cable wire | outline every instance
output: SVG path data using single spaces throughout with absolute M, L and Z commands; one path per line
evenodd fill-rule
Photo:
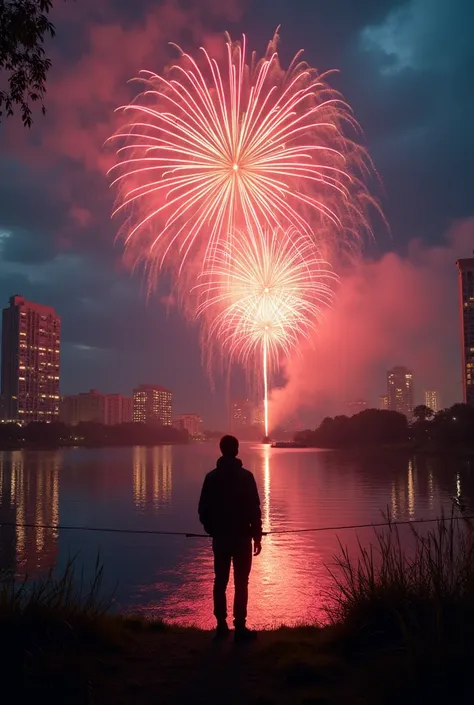
M 211 538 L 208 534 L 202 533 L 171 531 L 147 529 L 130 529 L 118 527 L 101 527 L 28 523 L 0 522 L 0 527 L 10 527 L 29 528 L 59 531 L 79 531 L 109 533 L 122 533 L 136 535 L 179 536 L 187 538 Z M 361 524 L 328 526 L 296 529 L 272 530 L 263 532 L 262 536 L 324 532 L 325 531 L 334 531 L 353 530 L 365 528 L 376 528 L 439 522 L 443 517 L 426 518 L 398 521 L 374 522 Z M 461 519 L 466 521 L 474 520 L 474 515 L 464 516 L 454 518 L 457 520 Z

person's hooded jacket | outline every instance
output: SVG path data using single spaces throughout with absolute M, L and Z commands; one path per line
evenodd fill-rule
M 236 539 L 247 537 L 259 542 L 262 536 L 262 527 L 260 501 L 256 484 L 253 474 L 242 467 L 242 461 L 236 458 L 222 456 L 218 459 L 216 468 L 206 475 L 202 489 L 198 510 L 200 520 L 206 532 L 214 538 L 226 537 Z

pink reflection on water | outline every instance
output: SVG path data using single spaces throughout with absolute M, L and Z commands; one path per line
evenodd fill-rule
M 202 531 L 197 518 L 197 502 L 205 473 L 213 467 L 217 454 L 215 444 L 191 444 L 187 446 L 127 449 L 65 450 L 54 452 L 0 452 L 0 521 L 114 527 L 155 531 Z M 388 507 L 396 520 L 438 516 L 442 507 L 449 515 L 453 496 L 459 496 L 473 512 L 474 485 L 472 467 L 455 462 L 392 455 L 358 457 L 307 450 L 278 450 L 265 445 L 242 443 L 241 456 L 245 466 L 255 474 L 261 497 L 264 529 L 275 531 L 379 522 Z M 212 612 L 213 557 L 209 540 L 154 535 L 27 529 L 17 525 L 0 529 L 0 564 L 22 572 L 46 571 L 56 561 L 61 568 L 70 556 L 80 554 L 80 566 L 93 567 L 99 551 L 107 581 L 107 594 L 118 586 L 117 609 L 185 624 L 194 624 L 209 628 L 215 624 Z M 358 549 L 358 538 L 366 546 L 375 539 L 371 528 L 357 531 L 273 534 L 264 539 L 262 554 L 255 559 L 250 582 L 249 623 L 259 628 L 325 618 L 331 579 L 327 569 L 338 549 L 338 536 L 354 556 Z M 409 528 L 401 530 L 404 547 L 409 535 Z M 234 592 L 230 584 L 227 597 L 231 606 Z
M 402 460 L 394 482 L 382 475 L 388 469 L 382 465 L 374 470 L 381 475 L 374 481 L 372 467 L 367 478 L 359 461 L 340 462 L 335 455 L 314 452 L 276 451 L 265 445 L 242 448 L 243 463 L 254 472 L 260 490 L 264 528 L 268 531 L 357 524 L 383 520 L 382 511 L 392 510 L 399 519 L 412 519 L 417 511 L 416 503 L 427 494 L 428 506 L 421 509 L 433 508 L 432 473 L 428 475 L 428 492 L 421 494 L 415 467 L 411 459 Z M 262 554 L 254 560 L 250 582 L 249 623 L 259 629 L 278 625 L 327 620 L 327 611 L 334 582 L 328 570 L 337 571 L 333 556 L 340 554 L 341 544 L 355 557 L 359 554 L 359 542 L 366 546 L 375 541 L 371 527 L 354 531 L 272 534 L 264 538 Z M 143 612 L 150 617 L 160 617 L 172 622 L 210 628 L 214 625 L 212 598 L 213 568 L 211 543 L 205 539 L 193 539 L 188 541 L 179 560 L 171 571 L 161 571 L 156 582 L 140 588 L 139 595 Z M 233 589 L 232 576 L 228 591 L 229 616 L 232 608 Z M 409 527 L 400 529 L 402 540 L 408 543 Z M 157 601 L 154 596 L 164 594 L 167 598 Z
M 326 619 L 327 594 L 330 578 L 326 565 L 337 549 L 337 537 L 333 534 L 329 535 L 303 533 L 299 534 L 271 534 L 264 537 L 262 555 L 254 558 L 249 589 L 249 623 L 260 628 Z M 193 624 L 203 628 L 214 627 L 212 598 L 213 562 L 211 543 L 205 539 L 191 539 L 185 555 L 174 570 L 160 575 L 161 580 L 139 589 L 144 602 L 154 594 L 167 591 L 166 600 L 154 604 L 153 597 L 143 611 L 148 616 L 182 624 Z M 258 453 L 251 469 L 256 475 L 260 490 L 264 531 L 302 527 L 318 523 L 310 506 L 306 506 L 298 482 L 288 484 L 287 456 L 282 453 L 275 455 L 275 451 L 265 445 L 257 447 Z M 228 590 L 228 602 L 229 620 L 232 616 L 233 588 L 232 575 Z M 276 466 L 273 474 L 272 465 Z

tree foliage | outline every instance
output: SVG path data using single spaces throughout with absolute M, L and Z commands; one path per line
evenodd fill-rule
M 422 404 L 417 406 L 413 410 L 413 416 L 416 421 L 424 422 L 433 418 L 435 413 L 431 408 Z
M 46 79 L 51 63 L 45 52 L 44 43 L 48 36 L 54 37 L 55 29 L 48 16 L 52 6 L 52 0 L 0 0 L 0 122 L 3 118 L 13 115 L 16 109 L 20 109 L 23 125 L 30 127 L 32 123 L 32 103 L 37 102 L 41 103 L 41 111 L 45 112 L 43 98 L 46 91 Z
M 91 422 L 84 422 L 72 427 L 59 422 L 50 423 L 32 422 L 22 427 L 16 423 L 6 423 L 0 424 L 0 447 L 10 448 L 34 446 L 55 447 L 66 445 L 81 445 L 98 447 L 140 445 L 146 445 L 150 446 L 162 443 L 185 443 L 190 439 L 187 431 L 179 430 L 169 426 L 162 426 L 158 424 L 126 423 L 114 426 L 108 426 Z
M 407 418 L 402 414 L 395 411 L 372 409 L 365 409 L 356 415 L 349 417 L 343 415 L 332 418 L 325 418 L 317 429 L 304 431 L 296 435 L 295 440 L 311 445 L 326 448 L 344 448 L 353 446 L 378 445 L 397 443 L 406 443 L 409 439 L 409 428 Z
M 332 418 L 325 418 L 317 429 L 303 431 L 295 435 L 295 440 L 313 446 L 328 448 L 348 448 L 356 446 L 365 446 L 412 443 L 414 448 L 438 451 L 445 451 L 470 449 L 474 448 L 474 407 L 459 403 L 435 413 L 423 404 L 414 408 L 414 420 L 410 427 L 406 416 L 395 411 L 367 409 L 351 417 L 339 416 Z

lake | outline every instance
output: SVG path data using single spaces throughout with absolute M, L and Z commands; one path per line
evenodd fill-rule
M 104 591 L 114 595 L 114 609 L 206 628 L 212 627 L 212 553 L 209 539 L 201 538 L 26 528 L 22 524 L 37 524 L 203 533 L 197 517 L 197 505 L 204 474 L 214 467 L 218 454 L 216 444 L 200 443 L 178 446 L 93 449 L 71 448 L 52 451 L 0 451 L 0 522 L 17 525 L 0 527 L 0 565 L 24 574 L 39 575 L 53 565 L 63 566 L 72 555 L 89 577 L 98 555 L 105 568 Z M 276 449 L 253 443 L 242 443 L 240 456 L 245 466 L 255 474 L 261 497 L 264 529 L 269 531 L 363 524 L 382 521 L 382 513 L 389 511 L 394 520 L 429 519 L 452 511 L 453 498 L 460 498 L 470 515 L 474 510 L 474 470 L 472 460 L 418 457 L 392 453 L 355 456 L 311 449 L 290 450 Z M 273 535 L 264 538 L 262 554 L 255 559 L 250 584 L 249 624 L 260 628 L 321 618 L 327 599 L 325 593 L 331 581 L 328 570 L 338 549 L 338 539 L 353 551 L 358 538 L 367 545 L 373 537 L 373 529 L 360 529 Z

